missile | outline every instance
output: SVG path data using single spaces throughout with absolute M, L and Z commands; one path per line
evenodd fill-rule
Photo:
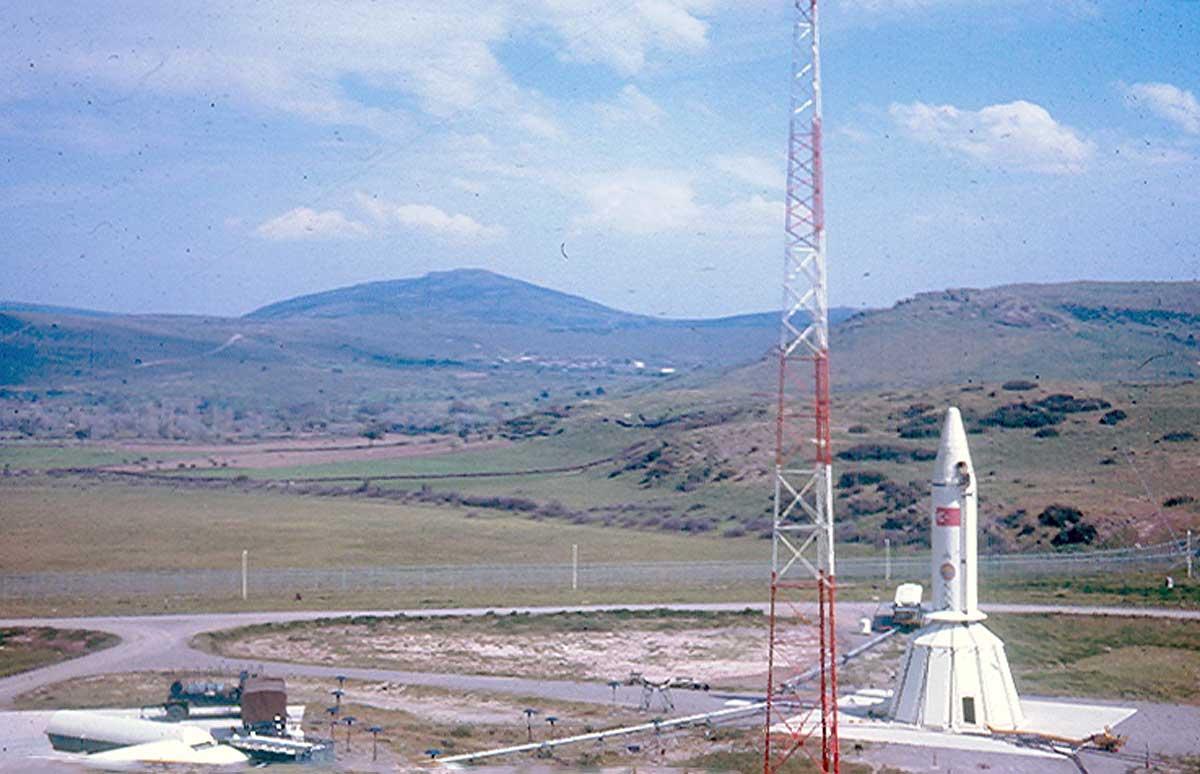
M 978 608 L 977 569 L 977 482 L 960 413 L 956 407 L 949 407 L 946 413 L 931 481 L 932 611 L 926 618 L 936 621 L 959 622 L 980 621 L 987 617 Z

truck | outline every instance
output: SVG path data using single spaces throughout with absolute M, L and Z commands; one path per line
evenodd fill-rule
M 922 607 L 923 587 L 917 583 L 903 583 L 896 588 L 892 608 L 892 624 L 899 627 L 914 627 L 920 625 L 922 617 Z

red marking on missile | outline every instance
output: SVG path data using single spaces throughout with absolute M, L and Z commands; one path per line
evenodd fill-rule
M 956 527 L 961 526 L 961 510 L 957 507 L 937 507 L 935 510 L 935 524 L 939 527 Z

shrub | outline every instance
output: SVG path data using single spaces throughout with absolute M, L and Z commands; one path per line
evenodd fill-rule
M 1195 502 L 1195 497 L 1188 495 L 1179 495 L 1167 498 L 1162 502 L 1163 507 L 1170 508 Z
M 1056 428 L 1049 426 L 1038 429 L 1034 434 L 1034 437 L 1039 438 L 1050 438 L 1057 437 L 1061 434 Z
M 1008 428 L 1038 428 L 1058 424 L 1063 421 L 1063 414 L 1051 411 L 1039 406 L 1026 403 L 1018 403 L 1003 406 L 980 419 L 980 425 L 990 425 Z
M 1067 506 L 1054 504 L 1049 506 L 1038 515 L 1038 522 L 1044 526 L 1056 527 L 1060 528 L 1079 523 L 1084 516 L 1078 509 Z
M 837 458 L 844 461 L 889 461 L 898 462 L 931 460 L 936 457 L 936 451 L 910 448 L 886 444 L 859 444 L 845 449 L 837 453 Z
M 1174 431 L 1163 435 L 1161 440 L 1169 442 L 1184 442 L 1196 440 L 1196 435 L 1189 431 Z
M 851 488 L 856 486 L 877 484 L 888 480 L 887 476 L 880 471 L 866 470 L 850 471 L 841 474 L 835 486 L 841 489 Z
M 860 424 L 856 424 L 851 426 L 847 430 L 847 432 L 853 434 L 865 434 L 870 430 L 864 425 Z
M 1099 421 L 1100 424 L 1111 426 L 1115 425 L 1127 418 L 1127 413 L 1119 409 L 1114 409 L 1104 414 Z
M 1001 386 L 1003 390 L 1010 391 L 1025 391 L 1035 389 L 1038 387 L 1036 382 L 1025 380 L 1011 380 L 1004 382 Z
M 1056 393 L 1035 402 L 1031 405 L 1053 412 L 1064 413 L 1074 413 L 1094 411 L 1111 408 L 1111 403 L 1098 398 L 1076 398 L 1070 394 Z
M 1086 545 L 1093 543 L 1097 536 L 1097 531 L 1093 525 L 1085 523 L 1079 523 L 1062 530 L 1051 539 L 1051 544 L 1057 547 L 1080 544 Z

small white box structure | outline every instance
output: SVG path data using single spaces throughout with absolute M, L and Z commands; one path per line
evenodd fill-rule
M 908 646 L 888 713 L 894 721 L 936 730 L 986 733 L 990 730 L 1016 730 L 1024 720 L 1002 641 L 981 623 L 986 617 L 977 607 L 977 486 L 960 412 L 952 406 L 947 412 L 934 469 L 931 520 L 933 609 Z

